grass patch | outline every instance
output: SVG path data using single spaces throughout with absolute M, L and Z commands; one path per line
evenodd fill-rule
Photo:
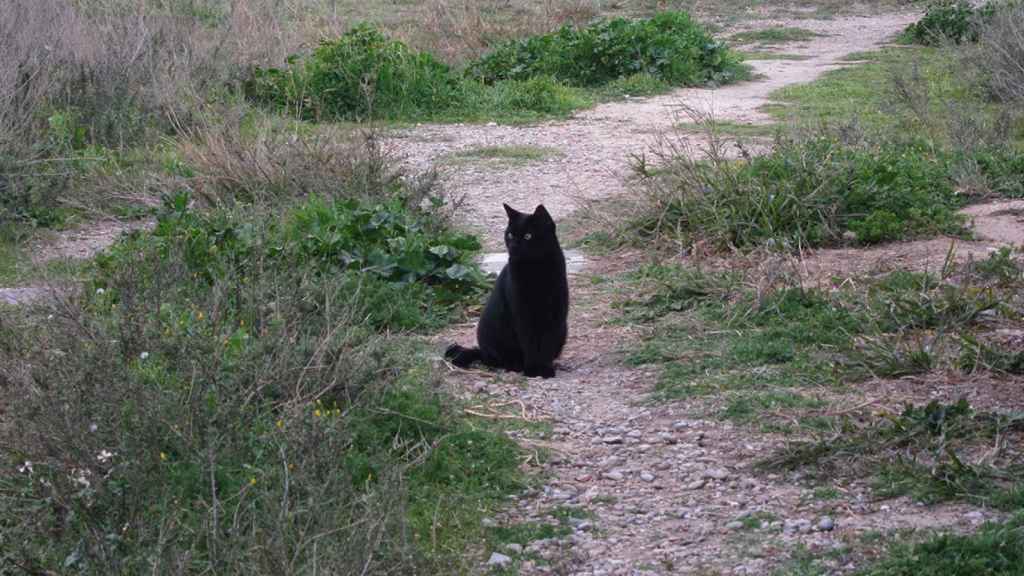
M 957 192 L 948 169 L 949 158 L 923 141 L 850 141 L 849 135 L 827 133 L 806 138 L 780 138 L 767 155 L 729 161 L 719 141 L 702 158 L 689 155 L 686 143 L 669 141 L 654 151 L 654 160 L 641 159 L 634 165 L 646 193 L 639 218 L 631 223 L 642 237 L 665 239 L 688 247 L 699 241 L 718 249 L 766 246 L 788 249 L 804 246 L 826 246 L 852 242 L 869 244 L 915 236 L 964 233 L 964 218 L 956 213 L 965 200 Z
M 742 524 L 742 529 L 748 531 L 757 530 L 765 527 L 777 519 L 776 515 L 770 512 L 764 511 L 757 511 L 740 516 L 736 520 Z
M 25 261 L 25 256 L 18 242 L 11 238 L 10 239 L 0 236 L 0 285 L 9 286 L 18 281 L 20 275 L 20 271 Z
M 764 29 L 742 32 L 730 36 L 729 40 L 738 45 L 752 44 L 775 45 L 784 43 L 799 42 L 807 41 L 822 35 L 807 29 L 795 27 L 773 27 Z
M 715 395 L 723 401 L 718 416 L 742 423 L 767 422 L 764 414 L 786 410 L 813 410 L 821 407 L 821 403 L 798 390 L 810 386 L 834 386 L 834 351 L 822 353 L 820 348 L 836 348 L 849 342 L 843 328 L 852 329 L 853 319 L 849 312 L 812 291 L 781 290 L 756 297 L 742 288 L 737 274 L 711 273 L 673 267 L 651 266 L 644 268 L 631 279 L 630 290 L 635 295 L 619 304 L 629 321 L 653 323 L 651 336 L 627 354 L 627 361 L 635 365 L 660 364 L 663 368 L 656 387 L 657 398 L 664 400 Z
M 689 122 L 674 124 L 673 129 L 685 133 L 705 133 L 710 132 L 717 135 L 739 138 L 768 138 L 777 134 L 781 128 L 775 124 L 758 124 L 716 120 L 712 122 Z
M 653 74 L 646 72 L 642 72 L 615 79 L 592 91 L 600 100 L 614 100 L 629 97 L 641 97 L 658 95 L 670 91 L 673 87 L 670 83 Z
M 965 456 L 980 445 L 988 445 L 992 438 L 1003 436 L 1018 438 L 1023 430 L 1020 419 L 1001 415 L 974 412 L 965 400 L 952 404 L 941 404 L 934 401 L 924 406 L 907 405 L 901 413 L 858 423 L 851 418 L 832 423 L 828 442 L 798 442 L 761 463 L 768 468 L 809 469 L 814 477 L 826 478 L 872 476 L 874 491 L 882 498 L 906 495 L 927 503 L 955 500 L 965 500 L 1014 511 L 1021 506 L 1022 485 L 1017 479 L 1024 465 L 1019 454 L 1011 450 L 1001 456 L 999 465 L 969 463 Z
M 898 544 L 889 549 L 885 558 L 865 569 L 855 572 L 859 576 L 908 576 L 926 573 L 940 574 L 952 576 L 1016 576 L 1024 573 L 1024 518 L 1019 514 L 1004 523 L 987 523 L 972 535 L 944 534 L 936 535 L 922 542 Z
M 562 152 L 553 148 L 521 145 L 519 146 L 488 146 L 469 149 L 456 152 L 448 155 L 452 162 L 459 163 L 478 161 L 491 162 L 518 166 L 562 156 Z
M 718 416 L 742 423 L 758 423 L 773 430 L 788 431 L 793 426 L 830 435 L 845 424 L 823 413 L 827 403 L 807 390 L 838 387 L 872 377 L 891 378 L 937 370 L 956 370 L 966 375 L 973 372 L 1010 373 L 1018 369 L 1019 351 L 1011 351 L 989 333 L 990 323 L 1015 325 L 1024 304 L 1007 278 L 1019 273 L 1015 259 L 1007 260 L 1007 253 L 997 253 L 987 260 L 961 266 L 947 265 L 941 276 L 899 271 L 872 278 L 861 278 L 855 285 L 829 290 L 803 288 L 783 276 L 771 280 L 751 278 L 735 272 L 701 270 L 671 266 L 646 266 L 625 279 L 629 295 L 617 304 L 626 322 L 650 325 L 648 337 L 627 352 L 626 361 L 634 365 L 657 364 L 663 368 L 655 389 L 659 400 L 716 396 Z
M 937 112 L 941 101 L 967 97 L 950 73 L 949 65 L 951 54 L 945 49 L 920 47 L 911 49 L 901 48 L 886 48 L 876 52 L 850 54 L 845 58 L 865 63 L 829 71 L 813 82 L 784 87 L 772 93 L 769 98 L 777 104 L 766 106 L 764 110 L 781 121 L 801 120 L 806 123 L 827 122 L 841 123 L 856 119 L 860 124 L 874 128 L 897 128 L 901 122 L 913 122 L 909 115 L 895 103 L 891 92 L 878 87 L 890 86 L 894 73 L 908 74 L 916 73 L 927 85 Z
M 777 52 L 757 51 L 741 51 L 739 53 L 745 61 L 762 60 L 775 60 L 802 61 L 811 59 L 814 56 L 797 54 Z

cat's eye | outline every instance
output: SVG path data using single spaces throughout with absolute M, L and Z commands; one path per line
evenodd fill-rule
M 506 232 L 506 236 L 508 239 L 512 239 L 513 238 L 513 234 L 510 232 Z
M 524 239 L 526 240 L 530 240 L 532 238 L 532 234 L 531 233 L 527 233 L 524 235 Z

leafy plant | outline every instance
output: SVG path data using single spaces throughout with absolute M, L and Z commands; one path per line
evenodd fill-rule
M 609 19 L 583 27 L 565 26 L 555 32 L 501 44 L 469 65 L 467 71 L 470 76 L 486 83 L 509 79 L 523 80 L 540 76 L 550 76 L 574 86 L 598 86 L 618 79 L 644 73 L 672 85 L 701 85 L 709 83 L 723 84 L 745 77 L 746 69 L 741 66 L 740 59 L 709 34 L 685 12 L 661 12 L 648 20 Z
M 401 42 L 390 39 L 369 24 L 359 24 L 335 40 L 325 40 L 305 59 L 289 58 L 289 68 L 255 69 L 247 91 L 256 98 L 282 105 L 301 107 L 303 116 L 314 118 L 333 118 L 404 117 L 422 115 L 430 111 L 449 108 L 460 99 L 460 78 L 446 65 L 427 53 L 413 51 Z
M 865 569 L 857 572 L 857 576 L 910 576 L 926 573 L 941 574 L 951 576 L 1020 576 L 1024 563 L 1024 516 L 1017 514 L 1004 523 L 987 523 L 974 534 L 938 534 L 922 542 L 897 545 L 882 559 Z
M 868 244 L 932 233 L 960 233 L 963 228 L 963 217 L 955 212 L 964 200 L 958 196 L 948 173 L 946 156 L 924 144 L 915 142 L 889 142 L 849 144 L 836 135 L 824 134 L 804 139 L 780 139 L 769 154 L 734 162 L 712 152 L 706 160 L 693 159 L 670 144 L 657 152 L 660 170 L 650 171 L 643 160 L 635 166 L 647 186 L 647 206 L 636 223 L 643 233 L 655 236 L 669 235 L 687 244 L 701 239 L 719 247 L 788 246 L 828 246 L 854 239 L 859 243 Z
M 367 24 L 359 24 L 337 39 L 325 40 L 310 55 L 289 57 L 284 68 L 256 68 L 245 86 L 250 98 L 311 119 L 358 119 L 375 118 L 402 119 L 444 119 L 511 116 L 562 115 L 587 104 L 586 100 L 562 84 L 548 77 L 514 79 L 488 86 L 458 73 L 429 53 L 416 51 Z
M 940 44 L 945 41 L 951 41 L 957 44 L 964 42 L 977 42 L 979 38 L 979 23 L 992 17 L 998 9 L 998 3 L 989 2 L 977 8 L 972 3 L 965 0 L 941 0 L 930 5 L 924 16 L 918 21 L 910 25 L 903 31 L 902 38 L 907 42 L 927 45 Z
M 237 573 L 326 570 L 335 573 L 437 573 L 465 560 L 450 553 L 479 538 L 479 517 L 521 484 L 516 447 L 504 434 L 470 420 L 444 391 L 423 345 L 402 337 L 400 332 L 437 327 L 452 316 L 454 304 L 477 295 L 479 274 L 470 259 L 479 246 L 474 238 L 448 229 L 426 208 L 397 194 L 384 201 L 307 198 L 294 206 L 238 205 L 199 212 L 182 192 L 166 199 L 154 230 L 133 233 L 95 261 L 82 290 L 48 309 L 4 314 L 0 321 L 0 403 L 19 406 L 10 416 L 25 426 L 0 428 L 0 545 L 4 560 L 31 571 L 73 570 L 90 574 L 159 571 Z

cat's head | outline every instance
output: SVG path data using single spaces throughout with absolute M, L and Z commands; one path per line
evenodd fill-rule
M 519 212 L 507 205 L 503 204 L 509 219 L 508 225 L 505 231 L 505 243 L 511 260 L 527 260 L 542 257 L 559 249 L 557 238 L 555 232 L 555 224 L 552 218 L 543 205 L 538 205 L 533 214 Z

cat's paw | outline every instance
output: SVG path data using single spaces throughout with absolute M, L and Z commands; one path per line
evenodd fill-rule
M 530 377 L 534 377 L 551 378 L 555 376 L 555 369 L 551 364 L 546 366 L 536 366 L 527 368 L 524 372 L 525 376 Z

